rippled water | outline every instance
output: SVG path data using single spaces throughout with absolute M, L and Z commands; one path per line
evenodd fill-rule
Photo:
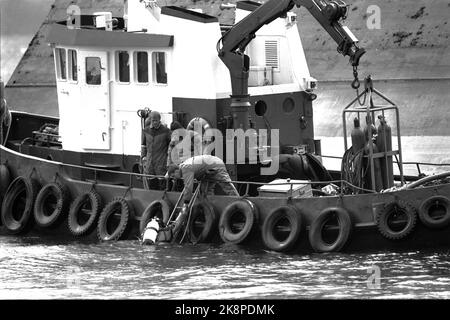
M 29 237 L 0 237 L 0 299 L 129 299 L 270 299 L 375 298 L 450 298 L 450 250 L 352 254 L 330 254 L 290 255 L 229 245 L 192 245 L 176 246 L 170 245 L 142 246 L 136 241 L 123 241 L 112 243 L 66 243 Z M 377 283 L 377 269 L 380 276 Z

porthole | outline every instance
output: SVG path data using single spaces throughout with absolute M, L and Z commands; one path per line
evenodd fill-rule
M 255 114 L 258 116 L 264 116 L 267 111 L 267 105 L 263 100 L 259 100 L 255 105 Z
M 290 113 L 294 110 L 295 106 L 295 103 L 293 99 L 289 97 L 284 100 L 282 107 L 284 113 Z

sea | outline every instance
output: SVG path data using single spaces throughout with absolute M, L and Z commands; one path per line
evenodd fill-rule
M 183 299 L 192 300 L 213 299 L 217 300 L 236 299 L 432 299 L 450 299 L 450 248 L 420 251 L 309 254 L 305 255 L 281 253 L 226 244 L 199 244 L 142 246 L 137 239 L 107 243 L 65 242 L 61 239 L 44 240 L 39 237 L 18 237 L 2 236 L 0 240 L 0 299 Z
M 367 251 L 355 253 L 298 254 L 282 253 L 230 244 L 199 244 L 142 246 L 137 239 L 110 243 L 97 243 L 50 238 L 26 236 L 0 236 L 0 299 L 150 299 L 172 300 L 187 299 L 191 300 L 214 299 L 220 300 L 233 299 L 337 299 L 450 299 L 450 248 L 403 251 Z M 450 146 L 442 147 L 449 137 L 429 137 L 422 142 L 429 144 L 428 150 L 414 139 L 414 148 L 412 142 L 404 139 L 405 153 L 404 161 L 415 160 L 445 163 L 450 162 Z M 336 148 L 335 153 L 339 154 L 341 146 L 336 138 L 323 139 L 322 143 Z

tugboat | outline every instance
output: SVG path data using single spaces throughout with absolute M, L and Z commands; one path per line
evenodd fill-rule
M 405 177 L 403 173 L 399 113 L 397 105 L 375 88 L 370 77 L 366 78 L 362 89 L 358 76 L 359 61 L 365 52 L 352 32 L 341 23 L 347 18 L 348 6 L 342 1 L 308 0 L 270 0 L 262 4 L 250 1 L 237 1 L 235 25 L 221 25 L 216 18 L 197 11 L 173 6 L 159 7 L 155 1 L 124 0 L 124 16 L 114 18 L 110 12 L 98 12 L 84 16 L 76 5 L 68 7 L 66 20 L 52 25 L 46 40 L 53 49 L 58 97 L 59 118 L 20 112 L 9 111 L 2 95 L 0 163 L 1 234 L 20 235 L 30 231 L 42 236 L 60 236 L 98 241 L 110 241 L 152 237 L 147 243 L 166 242 L 219 242 L 254 245 L 276 251 L 312 252 L 448 245 L 450 172 L 424 177 Z M 150 110 L 159 111 L 166 124 L 176 121 L 204 138 L 212 138 L 216 157 L 222 146 L 226 151 L 228 172 L 240 193 L 240 197 L 196 194 L 186 213 L 180 208 L 181 189 L 167 187 L 160 190 L 147 189 L 146 182 L 149 177 L 169 182 L 165 176 L 150 176 L 142 173 L 141 144 L 143 126 Z M 316 80 L 310 76 L 298 30 L 294 6 L 306 8 L 338 45 L 338 52 L 349 57 L 355 79 L 351 86 L 362 91 L 342 111 L 345 149 L 340 172 L 328 170 L 322 165 L 320 141 L 314 139 L 312 104 L 315 99 Z M 188 217 L 179 236 L 171 232 L 170 226 L 183 212 Z M 351 147 L 347 146 L 347 125 L 352 122 Z M 244 147 L 244 156 L 235 152 L 241 137 Z M 397 130 L 394 144 L 391 126 Z

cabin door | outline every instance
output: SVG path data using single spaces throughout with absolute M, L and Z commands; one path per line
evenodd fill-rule
M 88 52 L 80 52 L 81 59 L 80 60 L 83 78 L 81 88 L 81 109 L 83 113 L 81 120 L 81 141 L 83 149 L 110 150 L 111 146 L 110 131 L 110 99 L 109 84 L 110 86 L 108 67 L 108 56 L 107 52 L 96 52 L 90 51 Z

